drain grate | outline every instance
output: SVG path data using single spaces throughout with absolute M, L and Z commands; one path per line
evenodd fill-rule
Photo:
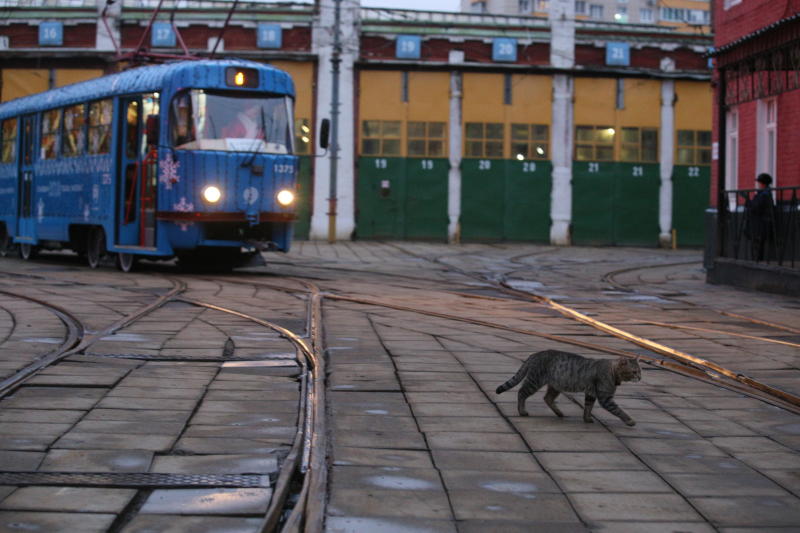
M 185 474 L 163 473 L 85 473 L 63 472 L 0 472 L 0 485 L 13 485 L 17 486 L 42 485 L 94 486 L 115 487 L 137 487 L 146 488 L 150 487 L 169 488 L 208 487 L 231 488 L 267 488 L 271 485 L 269 475 L 257 474 Z

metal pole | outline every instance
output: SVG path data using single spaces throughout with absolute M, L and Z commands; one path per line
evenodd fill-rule
M 339 78 L 341 58 L 340 11 L 341 0 L 334 0 L 334 32 L 333 51 L 331 60 L 332 66 L 332 87 L 331 110 L 330 174 L 329 191 L 329 212 L 328 243 L 334 243 L 336 239 L 337 195 L 337 185 L 338 153 L 339 149 L 338 140 L 339 90 Z

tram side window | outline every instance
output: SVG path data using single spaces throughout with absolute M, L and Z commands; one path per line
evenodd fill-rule
M 579 161 L 613 161 L 614 157 L 615 129 L 608 126 L 586 126 L 580 125 L 576 126 L 575 145 L 575 159 Z
M 408 122 L 407 126 L 408 142 L 408 157 L 444 157 L 446 154 L 445 148 L 446 140 L 446 127 L 444 122 Z
M 86 113 L 84 104 L 80 104 L 64 109 L 64 132 L 63 155 L 66 157 L 72 157 L 84 154 L 86 143 Z
M 304 118 L 297 118 L 295 121 L 295 149 L 297 154 L 308 154 L 310 151 L 311 142 L 312 138 L 309 119 Z
M 1 131 L 2 139 L 1 137 L 2 146 L 1 150 L 2 154 L 2 158 L 0 160 L 3 163 L 13 163 L 16 159 L 17 122 L 16 118 L 3 120 Z
M 476 158 L 502 158 L 504 149 L 504 125 L 501 123 L 480 123 L 474 122 L 465 124 L 465 156 Z
M 111 138 L 112 104 L 112 100 L 101 100 L 103 101 L 91 102 L 89 110 L 89 124 L 88 128 L 89 150 L 89 154 L 106 154 L 110 152 Z
M 362 144 L 361 156 L 401 156 L 401 121 L 371 120 L 364 120 L 362 123 Z
M 42 114 L 41 159 L 53 159 L 57 157 L 59 153 L 61 121 L 62 115 L 61 109 L 56 109 L 47 111 Z
M 512 150 L 511 155 L 519 160 L 526 159 L 533 159 L 544 160 L 548 159 L 549 145 L 549 129 L 548 125 L 534 124 L 511 124 L 511 144 Z
M 627 162 L 657 162 L 658 158 L 658 130 L 654 128 L 643 128 L 623 127 L 622 130 L 620 160 Z
M 711 162 L 711 132 L 706 130 L 677 130 L 676 161 L 677 164 L 693 165 L 709 165 Z

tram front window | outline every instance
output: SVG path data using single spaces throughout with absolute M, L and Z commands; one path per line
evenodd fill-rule
M 291 128 L 292 100 L 286 96 L 259 96 L 212 92 L 201 90 L 190 90 L 178 94 L 173 100 L 171 108 L 171 129 L 172 143 L 176 149 L 197 150 L 208 150 L 286 154 L 292 152 L 293 134 Z

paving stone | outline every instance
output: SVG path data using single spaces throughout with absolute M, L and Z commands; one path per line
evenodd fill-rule
M 333 441 L 336 446 L 371 448 L 380 448 L 384 449 L 389 448 L 426 450 L 427 446 L 421 433 L 386 431 L 362 431 L 356 432 L 343 429 L 334 431 L 333 436 Z
M 800 507 L 797 497 L 752 496 L 748 497 L 693 498 L 689 501 L 716 526 L 739 527 L 785 527 L 796 528 L 800 521 Z
M 154 460 L 150 472 L 178 473 L 237 474 L 253 473 L 268 474 L 277 471 L 277 460 L 275 456 L 263 455 L 230 454 L 226 455 L 183 456 L 157 456 Z
M 257 439 L 214 437 L 182 437 L 173 447 L 173 453 L 197 454 L 203 455 L 236 454 L 270 454 L 280 449 L 287 449 L 291 444 L 291 439 Z
M 73 513 L 27 512 L 0 511 L 0 533 L 14 533 L 24 531 L 34 531 L 53 532 L 60 531 L 72 533 L 105 533 L 117 516 L 113 514 Z
M 423 416 L 416 419 L 422 431 L 426 433 L 438 431 L 457 431 L 483 433 L 507 433 L 512 430 L 511 426 L 504 420 L 496 417 L 475 417 L 471 418 L 463 417 L 437 416 Z
M 552 476 L 567 493 L 580 492 L 619 493 L 623 492 L 642 493 L 670 493 L 674 490 L 658 476 L 652 472 L 644 470 L 621 470 L 617 471 L 611 470 L 601 471 L 579 470 L 558 470 L 550 472 Z
M 399 517 L 446 519 L 452 519 L 448 499 L 443 491 L 407 490 L 386 490 L 367 488 L 361 489 L 341 489 L 331 494 L 327 509 L 328 516 Z
M 345 416 L 336 416 L 332 421 L 332 427 L 337 430 L 362 431 L 362 430 L 385 431 L 393 431 L 418 432 L 416 421 L 413 417 L 381 416 L 370 415 L 364 416 Z
M 154 491 L 148 498 L 140 511 L 140 515 L 151 514 L 207 515 L 263 515 L 268 507 L 272 491 L 271 489 L 166 489 Z
M 121 435 L 177 435 L 184 429 L 184 423 L 180 422 L 150 422 L 144 423 L 137 421 L 119 421 L 97 420 L 83 420 L 75 425 L 73 431 L 81 433 L 107 433 Z
M 106 393 L 106 389 L 91 389 L 75 387 L 24 387 L 3 401 L 1 406 L 5 409 L 9 408 L 34 409 L 47 410 L 51 409 L 84 410 L 92 408 Z
M 21 436 L 21 435 L 58 437 L 70 429 L 73 424 L 41 423 L 5 422 L 0 424 L 0 434 L 5 435 L 12 435 Z
M 365 415 L 388 416 L 411 416 L 411 411 L 408 405 L 402 402 L 367 402 L 333 403 L 332 401 L 329 405 L 334 416 L 345 415 Z
M 118 450 L 122 449 L 160 452 L 169 451 L 177 437 L 168 435 L 124 435 L 71 432 L 65 435 L 55 443 L 55 448 L 68 449 L 109 450 Z
M 620 440 L 612 434 L 595 432 L 584 433 L 574 432 L 567 432 L 563 433 L 553 432 L 532 433 L 528 432 L 524 434 L 526 441 L 532 450 L 537 451 L 616 451 L 620 452 L 626 449 Z
M 444 450 L 431 450 L 435 466 L 441 470 L 478 470 L 483 469 L 503 471 L 543 472 L 541 468 L 530 453 L 478 451 Z
M 442 470 L 441 473 L 448 491 L 491 491 L 501 493 L 515 493 L 519 494 L 526 493 L 534 494 L 539 493 L 561 493 L 561 490 L 548 475 L 530 472 L 476 471 Z
M 591 530 L 579 523 L 557 522 L 542 522 L 534 520 L 513 521 L 492 519 L 494 520 L 462 520 L 458 521 L 459 533 L 483 533 L 487 532 L 518 533 L 587 533 Z
M 58 437 L 46 436 L 22 435 L 24 436 L 0 436 L 0 450 L 35 451 L 46 451 Z
M 210 401 L 204 400 L 198 413 L 204 414 L 212 412 L 223 413 L 287 413 L 296 412 L 299 404 L 295 401 Z
M 201 387 L 193 388 L 174 388 L 142 387 L 118 386 L 111 390 L 106 397 L 147 398 L 179 399 L 196 400 L 200 399 L 205 394 L 205 388 Z
M 259 533 L 262 519 L 258 518 L 201 516 L 157 515 L 138 515 L 122 529 L 122 533 L 183 533 L 187 532 L 196 533 Z
M 668 521 L 695 521 L 700 522 L 704 519 L 680 496 L 673 494 L 621 494 L 607 493 L 603 494 L 585 493 L 572 493 L 570 498 L 574 505 L 576 510 L 584 520 L 591 521 L 627 520 Z
M 479 450 L 524 452 L 528 450 L 524 442 L 516 433 L 485 433 L 463 432 L 433 432 L 425 434 L 429 445 L 431 449 Z
M 45 454 L 41 452 L 27 451 L 9 451 L 3 450 L 0 454 L 0 471 L 7 471 L 11 472 L 24 471 L 35 471 L 43 459 Z
M 110 451 L 90 450 L 75 450 L 53 449 L 48 452 L 40 467 L 40 471 L 65 472 L 147 472 L 152 460 L 153 452 L 137 450 Z
M 406 517 L 369 517 L 347 516 L 331 516 L 325 520 L 325 533 L 363 533 L 367 532 L 382 533 L 456 533 L 457 529 L 454 522 L 442 520 L 418 519 Z
M 334 465 L 331 470 L 331 490 L 336 491 L 344 488 L 373 489 L 439 491 L 444 490 L 439 474 L 435 470 L 429 469 L 417 469 L 387 466 L 346 466 Z
M 106 397 L 96 407 L 103 409 L 124 409 L 159 410 L 165 407 L 165 400 L 161 398 L 140 398 L 118 397 Z M 192 411 L 196 408 L 197 402 L 193 400 L 170 399 L 167 406 L 172 410 Z
M 538 452 L 536 457 L 548 471 L 557 470 L 643 470 L 647 468 L 636 457 L 627 453 L 609 452 L 600 453 L 578 452 Z
M 774 452 L 772 453 L 735 453 L 736 458 L 756 469 L 771 469 L 794 470 L 800 470 L 800 454 L 792 452 Z
M 50 386 L 54 385 L 69 386 L 102 386 L 111 387 L 123 377 L 115 374 L 110 375 L 36 375 L 25 383 L 28 385 L 45 385 Z
M 119 513 L 136 494 L 137 490 L 127 489 L 68 487 L 58 487 L 37 486 L 33 487 L 24 487 L 17 490 L 0 503 L 0 508 L 5 510 L 28 511 L 111 513 Z
M 634 522 L 602 521 L 602 522 L 592 522 L 592 531 L 606 533 L 715 533 L 716 529 L 710 525 L 704 522 L 656 522 L 648 521 Z
M 544 522 L 563 522 L 581 524 L 566 497 L 560 494 L 523 492 L 500 492 L 488 490 L 480 491 L 448 491 L 457 520 L 479 519 L 490 520 L 494 519 L 511 520 L 532 520 Z
M 730 457 L 728 453 L 706 440 L 688 440 L 672 439 L 650 438 L 623 438 L 622 440 L 628 448 L 635 452 L 640 454 L 663 455 L 701 455 L 707 457 Z
M 758 436 L 756 437 L 714 437 L 709 440 L 716 446 L 730 453 L 743 452 L 755 452 L 759 453 L 772 452 L 788 452 L 789 448 L 767 437 Z
M 769 479 L 756 472 L 740 474 L 665 474 L 665 479 L 683 495 L 692 497 L 701 496 L 717 497 L 754 495 L 763 496 L 790 496 L 785 490 Z
M 123 421 L 147 423 L 157 423 L 161 422 L 185 424 L 191 415 L 190 411 L 168 410 L 123 409 L 93 409 L 87 413 L 83 420 L 88 421 Z
M 716 473 L 723 474 L 748 473 L 753 471 L 747 465 L 737 459 L 722 457 L 708 457 L 697 454 L 690 454 L 681 456 L 673 455 L 642 455 L 638 456 L 651 468 L 662 473 L 679 473 L 712 474 Z
M 428 451 L 408 450 L 335 446 L 333 452 L 333 465 L 368 465 L 413 468 L 434 468 Z
M 452 403 L 412 403 L 411 406 L 415 416 L 419 417 L 430 416 L 473 417 L 496 417 L 498 413 L 495 407 L 487 403 L 472 403 L 468 404 Z
M 0 411 L 0 422 L 49 423 L 74 424 L 86 414 L 86 411 L 80 410 L 66 410 L 62 409 L 56 410 L 24 409 L 15 409 L 7 408 L 4 402 Z

